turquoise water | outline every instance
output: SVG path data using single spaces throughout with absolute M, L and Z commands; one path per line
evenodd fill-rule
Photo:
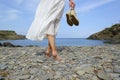
M 104 42 L 105 41 L 99 40 L 88 40 L 84 38 L 57 38 L 56 41 L 56 45 L 59 46 L 92 46 L 105 45 Z M 26 46 L 30 45 L 39 46 L 47 46 L 48 42 L 47 39 L 44 40 L 40 42 L 28 40 L 27 39 L 25 40 L 8 40 L 0 41 L 1 43 L 6 42 L 10 42 L 15 45 L 19 45 Z

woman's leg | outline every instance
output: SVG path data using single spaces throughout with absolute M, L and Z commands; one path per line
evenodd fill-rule
M 48 59 L 51 55 L 50 53 L 51 51 L 51 47 L 49 42 L 48 41 L 48 46 L 46 52 L 46 56 Z
M 55 37 L 56 36 L 52 35 L 47 34 L 48 41 L 50 45 L 52 51 L 52 55 L 54 58 L 55 59 L 60 61 L 61 60 L 59 56 L 58 55 L 55 42 Z

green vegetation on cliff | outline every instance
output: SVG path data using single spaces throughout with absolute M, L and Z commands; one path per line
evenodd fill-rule
M 21 39 L 25 39 L 25 36 L 16 34 L 16 32 L 15 31 L 7 30 L 0 30 L 0 40 L 12 40 Z

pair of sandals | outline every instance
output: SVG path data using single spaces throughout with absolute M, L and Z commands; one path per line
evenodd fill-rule
M 73 24 L 77 26 L 79 25 L 79 19 L 78 21 L 76 13 L 74 9 L 69 10 L 66 14 L 67 22 L 69 26 L 73 26 Z

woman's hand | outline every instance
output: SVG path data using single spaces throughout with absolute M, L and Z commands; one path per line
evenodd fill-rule
M 75 7 L 75 5 L 74 0 L 69 0 L 69 4 L 71 9 L 74 9 Z

